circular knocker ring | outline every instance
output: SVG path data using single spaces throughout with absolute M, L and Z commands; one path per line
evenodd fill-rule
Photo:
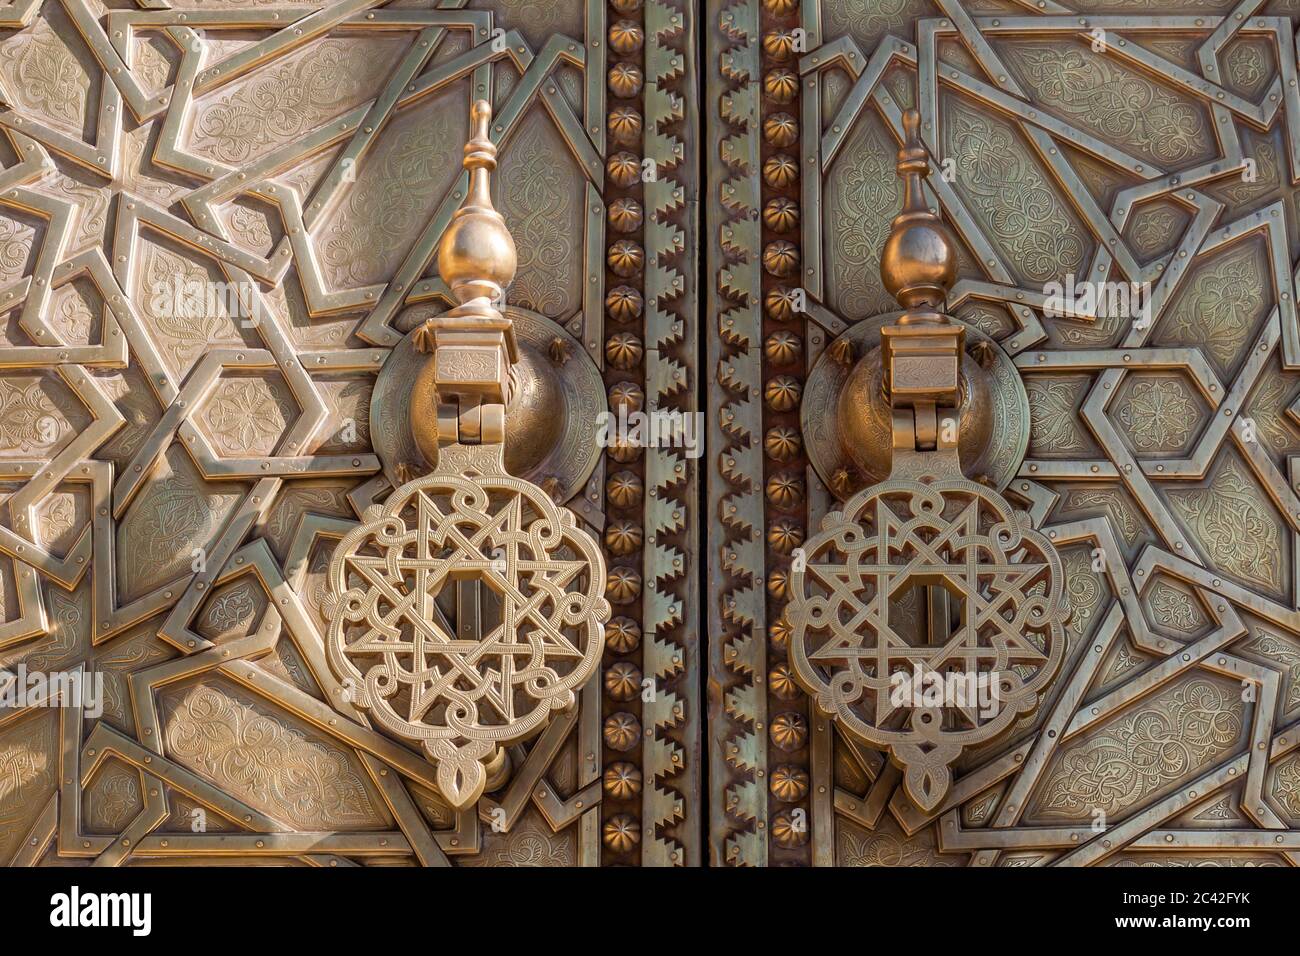
M 787 616 L 791 628 L 790 653 L 797 675 L 822 710 L 868 745 L 889 751 L 904 768 L 907 793 L 922 809 L 933 810 L 950 789 L 952 764 L 965 748 L 995 739 L 1021 714 L 1034 711 L 1044 688 L 1058 671 L 1066 649 L 1063 624 L 1068 616 L 1061 562 L 1055 548 L 995 491 L 960 477 L 924 481 L 893 478 L 861 492 L 824 519 L 821 532 L 805 546 L 805 560 L 794 565 Z M 907 634 L 899 602 L 914 589 L 940 586 L 959 607 L 959 620 L 945 640 Z
M 560 507 L 536 485 L 501 472 L 481 474 L 436 473 L 404 485 L 342 540 L 331 559 L 328 582 L 333 604 L 327 642 L 328 659 L 357 704 L 388 732 L 420 744 L 437 766 L 437 780 L 444 797 L 457 809 L 477 800 L 486 782 L 485 765 L 503 745 L 523 740 L 541 728 L 552 713 L 573 707 L 576 690 L 597 670 L 603 649 L 603 626 L 610 608 L 603 594 L 604 564 L 598 547 L 569 510 Z M 465 587 L 472 587 L 473 623 L 461 606 Z

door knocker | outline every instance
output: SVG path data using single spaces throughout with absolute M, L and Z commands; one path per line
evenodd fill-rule
M 845 392 L 859 404 L 846 413 L 890 422 L 888 448 L 849 450 L 864 460 L 893 451 L 888 477 L 851 495 L 826 517 L 791 572 L 790 655 L 799 681 L 840 728 L 872 747 L 887 751 L 903 771 L 905 790 L 926 811 L 937 809 L 951 788 L 953 765 L 965 749 L 996 740 L 1038 707 L 1065 654 L 1064 624 L 1068 617 L 1061 560 L 1052 544 L 991 485 L 966 478 L 961 467 L 966 460 L 983 460 L 987 448 L 963 440 L 962 429 L 985 427 L 984 442 L 992 432 L 986 411 L 971 404 L 998 390 L 996 344 L 980 335 L 976 357 L 965 351 L 967 330 L 943 313 L 946 294 L 956 279 L 956 248 L 940 219 L 928 209 L 921 186 L 929 166 L 916 112 L 908 110 L 897 169 L 904 182 L 904 202 L 882 254 L 881 277 L 905 311 L 879 330 L 880 347 L 862 356 L 847 380 L 878 381 L 879 388 Z M 821 361 L 843 364 L 844 350 L 861 338 L 851 328 Z
M 472 107 L 473 135 L 464 152 L 470 191 L 439 243 L 438 270 L 460 305 L 415 329 L 412 344 L 423 358 L 410 381 L 410 432 L 435 462 L 430 473 L 413 478 L 409 464 L 401 463 L 402 483 L 381 506 L 372 506 L 336 548 L 329 566 L 330 621 L 327 639 L 328 662 L 358 708 L 389 733 L 419 745 L 436 766 L 439 789 L 454 809 L 477 801 L 506 747 L 537 733 L 554 713 L 574 707 L 577 691 L 595 674 L 602 656 L 609 605 L 604 595 L 605 567 L 599 546 L 572 513 L 543 488 L 506 470 L 506 408 L 519 351 L 512 320 L 500 304 L 517 265 L 513 239 L 491 200 L 488 180 L 498 152 L 488 135 L 491 107 L 481 100 Z

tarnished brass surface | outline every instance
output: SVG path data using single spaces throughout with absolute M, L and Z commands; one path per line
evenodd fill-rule
M 1300 6 L 1213 0 L 1023 4 L 988 0 L 469 0 L 464 5 L 292 2 L 157 4 L 19 0 L 0 11 L 0 688 L 25 669 L 103 677 L 104 707 L 0 706 L 0 860 L 26 865 L 188 863 L 511 865 L 1293 865 L 1300 861 L 1300 599 L 1297 594 L 1300 325 L 1295 314 L 1300 107 L 1293 60 Z M 599 370 L 608 408 L 709 410 L 705 458 L 664 447 L 603 449 L 568 505 L 601 540 L 611 614 L 600 674 L 537 736 L 502 750 L 476 805 L 456 813 L 438 794 L 435 763 L 364 716 L 335 709 L 322 609 L 331 551 L 392 488 L 371 408 L 378 373 L 413 329 L 457 300 L 431 267 L 438 242 L 469 190 L 460 168 L 472 101 L 489 100 L 498 165 L 493 199 L 518 240 L 508 301 L 570 335 L 561 389 Z M 800 416 L 818 382 L 844 378 L 874 347 L 867 322 L 896 307 L 879 265 L 903 193 L 893 172 L 909 106 L 933 164 L 921 192 L 956 242 L 956 279 L 944 310 L 966 329 L 967 355 L 1021 381 L 989 392 L 1022 415 L 1024 450 L 978 470 L 1057 548 L 1066 582 L 1065 657 L 1037 712 L 957 759 L 946 799 L 926 812 L 907 794 L 901 767 L 818 715 L 794 677 L 787 617 L 794 560 L 853 491 L 839 470 L 882 467 L 847 456 L 834 400 L 822 416 Z M 1070 277 L 1145 286 L 1146 323 L 1081 303 L 1050 309 L 1047 286 Z M 939 610 L 915 587 L 898 622 L 913 637 Z M 697 268 L 695 222 L 707 223 L 708 262 Z M 696 25 L 708 39 L 696 88 Z

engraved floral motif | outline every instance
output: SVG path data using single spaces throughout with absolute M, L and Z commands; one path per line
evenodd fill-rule
M 1247 154 L 1254 162 L 1254 179 L 1237 176 L 1231 177 L 1209 190 L 1216 198 L 1221 198 L 1234 204 L 1243 204 L 1268 194 L 1277 188 L 1280 180 L 1279 157 L 1278 150 L 1272 141 L 1264 140 L 1256 142 Z
M 354 761 L 345 750 L 325 741 L 315 740 L 255 707 L 252 702 L 222 689 L 200 684 L 187 689 L 180 697 L 170 698 L 165 738 L 169 754 L 232 793 L 302 829 L 382 826 L 383 819 L 375 807 Z
M 1066 596 L 1072 610 L 1071 618 L 1066 625 L 1066 633 L 1074 637 L 1085 633 L 1093 615 L 1105 596 L 1105 591 L 1099 574 L 1092 570 L 1091 554 L 1085 550 L 1073 549 L 1061 556 L 1066 583 Z
M 264 534 L 275 548 L 287 547 L 290 535 L 294 532 L 302 515 L 307 512 L 341 517 L 351 515 L 344 494 L 338 489 L 316 485 L 297 483 L 280 495 L 266 520 Z
M 1248 416 L 1255 424 L 1257 432 L 1275 453 L 1284 454 L 1295 449 L 1297 442 L 1297 433 L 1286 410 L 1290 404 L 1296 381 L 1280 374 L 1275 369 L 1264 373 L 1248 408 Z
M 206 614 L 206 622 L 211 629 L 217 633 L 230 631 L 250 623 L 256 611 L 252 590 L 250 584 L 242 583 L 235 587 L 215 595 L 209 603 Z
M 1093 489 L 1086 488 L 1070 491 L 1066 498 L 1066 504 L 1071 510 L 1088 509 L 1098 509 L 1104 512 L 1114 526 L 1129 544 L 1134 542 L 1144 526 L 1138 513 L 1122 492 L 1112 488 Z
M 879 281 L 880 255 L 894 210 L 899 204 L 899 182 L 893 168 L 894 160 L 873 120 L 865 122 L 846 145 L 843 155 L 833 168 L 827 186 L 825 222 L 829 230 L 827 258 L 832 273 L 837 309 L 846 316 L 857 317 L 887 311 L 894 306 Z
M 26 785 L 39 776 L 48 776 L 51 772 L 49 754 L 37 745 L 38 741 L 31 739 L 40 736 L 41 725 L 33 721 L 21 730 L 7 735 L 0 750 L 0 809 L 12 809 L 11 804 L 22 795 Z
M 363 99 L 391 65 L 384 53 L 392 44 L 381 41 L 367 41 L 372 48 L 359 47 L 356 39 L 327 37 L 287 57 L 280 65 L 257 72 L 250 81 L 233 85 L 230 92 L 198 104 L 195 111 L 193 149 L 230 165 L 242 164 L 313 129 Z
M 565 34 L 571 36 L 580 36 L 582 32 L 582 8 L 580 4 L 559 3 L 554 0 L 501 0 L 497 5 L 501 12 L 496 15 L 502 18 L 507 29 L 517 29 L 528 38 L 534 49 L 538 49 L 555 34 Z
M 1279 768 L 1274 777 L 1272 787 L 1272 794 L 1292 817 L 1300 817 L 1300 759 L 1292 757 Z
M 41 378 L 0 377 L 0 451 L 26 453 L 45 451 L 55 446 L 69 430 L 69 424 L 52 400 Z
M 1053 187 L 1027 155 L 1009 127 L 975 111 L 959 101 L 953 99 L 945 127 L 949 155 L 963 174 L 957 181 L 1008 254 L 1008 260 L 1030 280 L 1044 282 L 1082 268 L 1086 251 L 1078 230 L 1067 214 Z
M 79 134 L 89 95 L 90 78 L 57 31 L 54 17 L 41 16 L 29 28 L 15 37 L 0 56 L 0 75 L 5 79 L 7 91 L 26 114 L 34 114 L 44 121 L 74 129 Z M 60 16 L 56 19 L 66 24 L 66 17 Z
M 1212 267 L 1202 269 L 1179 300 L 1177 306 L 1161 330 L 1161 338 L 1174 343 L 1194 345 L 1202 348 L 1225 367 L 1239 350 L 1248 325 L 1258 314 L 1264 304 L 1264 294 L 1267 284 L 1259 268 L 1258 245 L 1251 244 L 1219 257 Z
M 241 489 L 222 487 L 214 491 L 198 476 L 183 451 L 177 449 L 168 453 L 164 470 L 154 478 L 128 511 L 119 527 L 119 551 L 133 556 L 123 567 L 123 588 L 130 593 L 136 585 L 145 586 L 166 580 L 168 576 L 188 572 L 193 560 L 191 549 L 207 545 L 243 493 Z
M 1197 771 L 1228 751 L 1238 738 L 1243 722 L 1235 696 L 1204 679 L 1193 679 L 1163 693 L 1065 751 L 1045 784 L 1039 806 L 1042 816 L 1080 820 L 1098 809 L 1109 815 L 1121 813 L 1173 781 Z
M 156 622 L 150 628 L 150 622 L 144 622 L 134 633 L 130 632 L 105 645 L 95 654 L 93 667 L 103 675 L 105 696 L 104 718 L 122 730 L 134 727 L 127 685 L 129 674 L 172 657 L 174 652 L 156 637 Z
M 1142 658 L 1132 653 L 1127 643 L 1121 643 L 1117 650 L 1113 661 L 1106 675 L 1107 683 L 1117 677 L 1137 666 L 1141 663 Z
M 125 190 L 145 197 L 164 206 L 171 204 L 186 191 L 182 186 L 163 178 L 166 174 L 153 165 L 150 138 L 155 127 L 144 125 L 136 129 L 127 131 L 123 134 L 124 148 L 124 168 L 121 175 Z
M 97 454 L 105 459 L 121 462 L 129 460 L 149 433 L 151 424 L 157 419 L 157 406 L 138 369 L 122 370 L 98 370 L 97 383 L 109 399 L 115 403 L 119 412 L 125 419 L 125 424 L 108 443 L 101 446 Z
M 1180 855 L 1176 857 L 1167 857 L 1156 859 L 1138 858 L 1127 856 L 1117 861 L 1115 866 L 1153 868 L 1175 868 L 1268 867 L 1282 866 L 1281 862 L 1272 857 L 1242 856 L 1190 857 Z
M 836 849 L 836 865 L 849 867 L 946 866 L 956 865 L 954 858 L 946 858 L 936 853 L 932 829 L 927 829 L 908 838 L 903 836 L 895 824 L 889 823 L 880 830 L 868 831 L 841 819 L 837 828 Z
M 1190 633 L 1206 623 L 1190 595 L 1161 581 L 1153 590 L 1149 598 L 1149 605 L 1156 622 L 1162 626 Z
M 1143 210 L 1136 215 L 1130 231 L 1130 239 L 1136 251 L 1145 256 L 1154 256 L 1167 249 L 1177 240 L 1183 219 L 1170 208 L 1158 206 Z
M 924 6 L 912 0 L 845 0 L 825 5 L 823 14 L 826 18 L 826 37 L 832 38 L 849 32 L 862 42 L 873 44 L 886 32 L 903 27 L 912 13 L 920 13 Z
M 55 305 L 49 320 L 66 344 L 88 344 L 95 319 L 91 312 L 90 303 L 80 295 L 74 285 L 64 287 L 56 291 L 54 298 Z
M 133 71 L 145 89 L 151 91 L 160 90 L 167 82 L 171 66 L 170 60 L 164 51 L 166 47 L 157 37 L 137 36 L 133 45 Z
M 1262 43 L 1239 39 L 1228 48 L 1222 58 L 1229 79 L 1232 85 L 1252 99 L 1259 93 L 1272 74 L 1272 64 L 1267 47 Z
M 509 293 L 511 302 L 555 318 L 580 305 L 573 281 L 574 243 L 581 240 L 582 226 L 574 174 L 547 116 L 536 112 L 529 116 L 516 135 L 500 171 L 500 207 L 515 238 L 518 255 L 517 275 Z
M 1080 126 L 1111 142 L 1119 142 L 1163 164 L 1185 163 L 1204 155 L 1209 139 L 1203 112 L 1148 80 L 1104 58 L 1062 43 L 1010 47 L 1008 55 L 1042 102 L 1058 109 Z
M 227 222 L 235 236 L 245 247 L 258 250 L 264 254 L 269 251 L 272 238 L 267 219 L 264 215 L 243 205 L 235 205 L 227 216 Z
M 126 825 L 142 806 L 138 773 L 120 765 L 110 765 L 109 769 L 101 773 L 87 793 L 86 823 L 93 832 L 114 833 Z
M 1225 820 L 1230 820 L 1234 818 L 1230 797 L 1224 797 L 1196 815 L 1196 819 Z
M 68 669 L 85 660 L 89 645 L 89 587 L 80 587 L 71 597 L 52 587 L 46 593 L 50 617 L 47 634 L 32 643 L 24 644 L 0 654 L 0 667 L 11 668 L 21 662 L 30 672 Z
M 57 745 L 57 721 L 45 719 L 25 720 L 0 736 L 0 860 L 8 860 L 47 796 L 54 790 L 58 768 Z
M 0 281 L 8 281 L 21 277 L 26 270 L 35 237 L 35 231 L 29 226 L 4 216 L 0 216 Z
M 995 791 L 989 793 L 967 805 L 965 809 L 965 814 L 968 821 L 973 824 L 981 824 L 988 819 L 992 811 L 997 804 L 1000 794 Z
M 572 828 L 553 834 L 530 818 L 504 834 L 485 833 L 483 854 L 463 860 L 462 866 L 542 867 L 571 866 L 576 862 Z
M 1082 451 L 1087 447 L 1076 423 L 1077 380 L 1071 380 L 1031 376 L 1025 378 L 1024 382 L 1029 399 L 1031 442 L 1033 448 L 1049 449 L 1055 453 L 1074 453 Z
M 1165 378 L 1137 381 L 1116 407 L 1116 416 L 1138 452 L 1165 451 L 1176 451 L 1184 445 L 1198 419 L 1197 406 L 1185 386 L 1179 380 Z
M 38 524 L 41 540 L 49 544 L 60 543 L 73 528 L 77 512 L 76 501 L 70 493 L 56 493 L 48 497 L 43 505 L 38 508 L 39 520 Z
M 149 506 L 139 513 L 143 531 L 139 543 L 144 549 L 143 558 L 150 562 L 170 557 L 181 548 L 182 543 L 194 539 L 205 523 L 206 500 L 193 486 L 175 474 L 159 482 L 154 494 L 148 501 Z
M 1277 522 L 1263 503 L 1257 484 L 1238 459 L 1232 458 L 1226 463 L 1207 487 L 1191 491 L 1169 492 L 1170 500 L 1182 513 L 1212 562 L 1229 572 L 1274 592 L 1281 586 L 1282 569 L 1277 558 L 1280 547 L 1280 532 Z
M 1288 711 L 1300 705 L 1300 651 L 1295 643 L 1265 631 L 1246 647 L 1251 650 L 1282 665 L 1287 672 L 1285 706 Z
M 159 246 L 151 246 L 144 257 L 146 264 L 141 286 L 140 302 L 152 328 L 156 332 L 161 350 L 182 377 L 202 355 L 215 346 L 244 344 L 239 329 L 226 307 L 229 297 L 215 294 L 214 277 L 199 263 Z
M 282 390 L 274 387 L 263 379 L 238 378 L 222 380 L 211 402 L 204 408 L 203 417 L 219 450 L 228 455 L 268 454 L 273 450 L 279 437 L 296 414 L 292 401 Z
M 353 287 L 387 280 L 427 222 L 428 216 L 448 182 L 449 159 L 461 139 L 460 111 L 448 108 L 452 100 L 448 97 L 436 102 L 441 109 L 425 108 L 400 114 L 381 137 L 374 152 L 363 159 L 354 173 L 355 179 L 338 214 L 332 217 L 321 243 L 321 253 L 334 286 Z

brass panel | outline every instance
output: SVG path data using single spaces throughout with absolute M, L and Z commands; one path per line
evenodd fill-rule
M 709 545 L 710 721 L 710 861 L 727 865 L 1243 865 L 1296 863 L 1296 681 L 1300 626 L 1295 550 L 1300 523 L 1295 463 L 1300 452 L 1300 331 L 1295 306 L 1300 128 L 1295 3 L 954 0 L 710 0 L 707 17 L 709 150 L 708 333 L 711 420 L 708 507 L 718 523 Z M 1060 554 L 1070 612 L 1063 663 L 1036 714 L 1023 715 L 1004 738 L 969 748 L 954 764 L 950 790 L 928 810 L 909 797 L 904 769 L 851 733 L 814 707 L 793 678 L 808 610 L 796 564 L 843 527 L 844 490 L 827 462 L 853 409 L 828 408 L 827 358 L 849 365 L 858 343 L 896 307 L 880 279 L 881 252 L 903 196 L 892 170 L 907 108 L 918 108 L 930 166 L 925 197 L 957 236 L 957 278 L 944 309 L 1009 354 L 1028 400 L 1028 446 L 999 445 L 1008 497 Z M 1139 284 L 1132 310 L 1072 297 L 1058 310 L 1052 282 L 1106 292 Z M 918 588 L 891 607 L 890 626 L 926 625 Z M 872 402 L 875 385 L 852 394 Z
M 415 327 L 455 302 L 434 263 L 438 243 L 469 185 L 460 165 L 472 100 L 488 99 L 500 162 L 494 196 L 519 244 L 519 273 L 505 300 L 556 334 L 528 346 L 583 396 L 589 418 L 603 406 L 695 411 L 695 10 L 683 0 L 465 0 L 172 3 L 19 0 L 0 11 L 0 689 L 39 672 L 103 681 L 102 695 L 77 699 L 72 684 L 47 685 L 0 705 L 0 863 L 195 864 L 696 865 L 702 854 L 695 460 L 676 447 L 595 449 L 596 420 L 562 423 L 596 453 L 554 466 L 611 573 L 593 582 L 594 602 L 615 605 L 606 652 L 573 709 L 531 739 L 512 741 L 495 789 L 459 812 L 440 794 L 435 764 L 359 711 L 334 703 L 326 649 L 329 556 L 392 487 L 380 460 L 389 434 L 372 434 L 372 390 L 390 352 Z

